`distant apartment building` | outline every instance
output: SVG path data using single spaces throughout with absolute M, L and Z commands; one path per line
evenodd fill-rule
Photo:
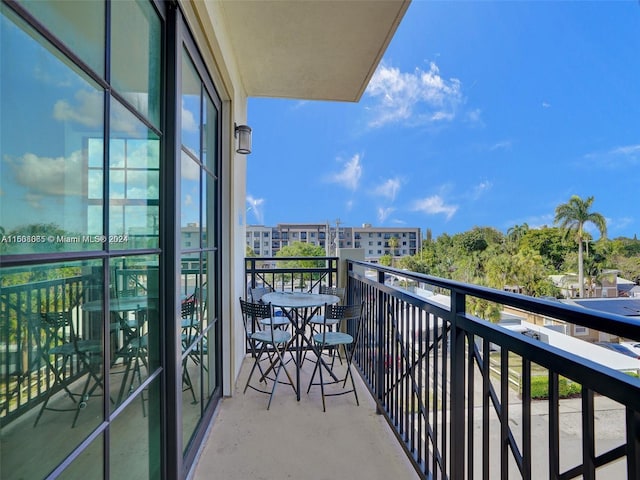
M 253 250 L 254 253 L 258 256 L 265 257 L 269 257 L 273 256 L 272 242 L 273 232 L 272 227 L 253 225 L 248 225 L 246 229 L 246 245 Z
M 420 228 L 414 227 L 403 228 L 389 227 L 377 227 L 367 224 L 360 227 L 334 226 L 324 223 L 286 223 L 271 227 L 260 225 L 247 225 L 246 230 L 246 243 L 257 256 L 268 257 L 273 256 L 282 248 L 297 242 L 304 242 L 322 247 L 328 255 L 336 255 L 336 248 L 362 248 L 365 252 L 365 259 L 375 263 L 384 255 L 390 255 L 398 257 L 413 255 L 418 252 L 421 244 L 421 233 Z
M 421 232 L 420 228 L 414 227 L 398 228 L 400 227 L 376 227 L 369 224 L 366 224 L 361 227 L 352 227 L 353 245 L 354 248 L 362 248 L 365 252 L 365 258 L 369 261 L 375 262 L 384 255 L 388 255 L 399 257 L 414 255 L 419 252 L 421 245 Z
M 181 251 L 188 251 L 194 249 L 199 249 L 201 245 L 201 239 L 203 244 L 207 243 L 206 242 L 206 230 L 200 228 L 199 224 L 194 222 L 195 223 L 189 223 L 185 226 L 181 227 Z

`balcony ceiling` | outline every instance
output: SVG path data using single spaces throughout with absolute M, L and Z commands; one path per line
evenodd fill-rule
M 409 5 L 409 0 L 227 0 L 222 3 L 222 12 L 243 84 L 249 96 L 348 101 L 358 101 L 363 93 Z

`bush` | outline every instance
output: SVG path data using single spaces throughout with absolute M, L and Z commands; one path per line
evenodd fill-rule
M 549 381 L 548 376 L 536 376 L 531 378 L 531 399 L 548 399 L 549 395 L 548 386 L 549 388 Z M 559 398 L 571 398 L 581 394 L 581 385 L 570 380 L 564 377 L 559 377 Z

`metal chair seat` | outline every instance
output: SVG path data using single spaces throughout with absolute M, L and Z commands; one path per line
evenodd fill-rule
M 320 347 L 324 347 L 344 345 L 348 345 L 354 343 L 354 337 L 346 333 L 340 332 L 332 332 L 321 333 L 315 334 L 313 337 L 314 342 Z
M 269 399 L 267 410 L 269 409 L 277 386 L 279 382 L 279 376 L 283 369 L 295 394 L 297 394 L 296 387 L 290 374 L 286 367 L 283 357 L 292 339 L 292 335 L 289 331 L 276 327 L 274 320 L 278 318 L 273 316 L 273 309 L 270 303 L 250 302 L 239 298 L 245 331 L 247 339 L 251 345 L 254 359 L 253 365 L 246 382 L 243 393 L 249 388 L 260 392 L 269 394 Z M 270 390 L 261 389 L 250 383 L 257 367 L 261 375 L 259 381 L 267 384 L 267 379 L 273 382 Z M 259 363 L 264 360 L 269 360 L 269 366 L 264 370 Z M 275 378 L 271 379 L 268 375 L 271 371 L 275 371 Z M 266 325 L 270 328 L 260 329 Z M 288 320 L 284 318 L 288 324 Z
M 315 359 L 315 366 L 307 390 L 308 394 L 313 385 L 319 385 L 321 389 L 323 411 L 327 411 L 325 397 L 345 394 L 353 392 L 358 406 L 359 402 L 351 367 L 352 361 L 361 328 L 364 302 L 359 304 L 345 305 L 325 305 L 323 322 L 320 327 L 320 332 L 313 335 Z M 346 372 L 343 377 L 339 378 L 334 370 L 336 353 L 341 346 L 343 348 L 346 361 Z M 325 386 L 331 384 L 341 384 L 341 389 L 330 393 L 325 391 Z M 323 352 L 326 349 L 330 350 L 331 356 L 330 364 L 323 359 Z M 338 327 L 335 332 L 331 330 L 330 320 L 333 325 Z M 347 388 L 347 380 L 351 380 L 351 388 Z M 319 382 L 314 382 L 317 372 L 319 376 Z M 354 336 L 344 332 L 346 331 L 354 332 Z M 324 372 L 328 373 L 330 378 L 325 378 Z M 352 322 L 351 329 L 348 323 Z
M 319 326 L 325 324 L 329 326 L 334 326 L 338 324 L 340 320 L 336 319 L 327 319 L 325 323 L 325 320 L 324 315 L 316 315 L 309 319 L 308 323 L 311 324 Z
M 260 319 L 259 322 L 263 327 L 287 327 L 291 324 L 287 317 L 279 316 L 274 316 L 268 318 Z
M 278 330 L 271 331 L 258 331 L 253 333 L 250 338 L 255 341 L 273 344 L 277 345 L 281 344 L 285 344 L 289 342 L 292 337 L 290 333 L 286 331 Z

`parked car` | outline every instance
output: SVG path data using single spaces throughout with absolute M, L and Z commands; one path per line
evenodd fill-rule
M 619 343 L 609 342 L 596 342 L 596 345 L 612 350 L 637 359 L 640 359 L 640 355 L 624 345 Z
M 639 356 L 640 356 L 640 343 L 636 342 L 621 342 L 621 346 L 622 345 L 628 348 Z

